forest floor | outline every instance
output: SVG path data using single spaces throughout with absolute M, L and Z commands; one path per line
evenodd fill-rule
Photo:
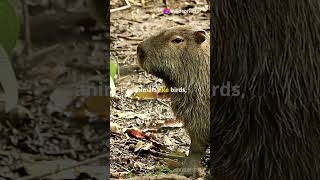
M 51 179 L 104 179 L 107 175 L 106 167 L 108 156 L 107 150 L 108 130 L 106 125 L 109 114 L 106 114 L 109 100 L 107 96 L 99 97 L 97 93 L 87 97 L 89 89 L 98 89 L 105 80 L 105 75 L 107 71 L 105 29 L 98 28 L 95 21 L 89 14 L 84 0 L 72 1 L 68 0 L 65 4 L 60 1 L 33 0 L 28 3 L 31 43 L 28 48 L 30 53 L 25 53 L 26 42 L 21 27 L 21 36 L 16 48 L 16 55 L 13 61 L 19 87 L 19 105 L 17 111 L 8 114 L 0 113 L 0 179 L 38 179 L 42 178 Z
M 205 30 L 209 33 L 210 27 L 210 16 L 208 10 L 208 5 L 205 0 L 192 0 L 168 1 L 171 14 L 165 14 L 163 11 L 165 7 L 162 1 L 144 1 L 128 1 L 129 2 L 135 2 L 126 7 L 125 1 L 116 0 L 118 1 L 111 1 L 111 9 L 115 10 L 111 14 L 111 24 L 110 28 L 111 44 L 111 60 L 118 64 L 120 71 L 116 80 L 116 95 L 112 98 L 110 115 L 112 136 L 110 138 L 110 149 L 111 177 L 116 179 L 134 177 L 133 179 L 141 179 L 146 176 L 150 179 L 158 175 L 157 179 L 163 175 L 168 179 L 168 174 L 172 173 L 172 169 L 179 167 L 181 159 L 187 155 L 190 143 L 190 140 L 183 127 L 183 123 L 175 117 L 170 107 L 170 99 L 155 93 L 139 93 L 137 89 L 150 89 L 150 87 L 160 87 L 164 86 L 162 80 L 145 72 L 137 67 L 136 58 L 136 50 L 137 46 L 143 39 L 148 37 L 162 29 L 179 25 L 189 25 L 198 27 Z M 177 176 L 170 176 L 171 179 L 186 179 L 188 178 Z

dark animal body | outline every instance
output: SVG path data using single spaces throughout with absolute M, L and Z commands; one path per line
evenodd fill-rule
M 109 8 L 108 3 L 106 0 L 87 0 L 86 2 L 88 3 L 88 7 L 90 11 L 90 13 L 97 21 L 99 23 L 102 25 L 105 25 L 107 20 L 106 21 L 107 16 L 107 12 L 109 12 Z
M 303 1 L 299 0 L 287 1 L 283 0 L 275 1 L 264 0 L 260 1 L 235 1 L 229 0 L 219 1 L 215 0 L 212 5 L 214 9 L 213 27 L 214 31 L 213 38 L 213 59 L 211 69 L 211 76 L 214 85 L 220 85 L 229 82 L 233 85 L 239 85 L 243 97 L 224 97 L 220 95 L 213 97 L 211 105 L 212 109 L 211 138 L 213 142 L 212 152 L 211 179 L 236 180 L 320 180 L 320 1 L 316 0 Z
M 187 91 L 185 93 L 177 92 L 170 93 L 172 104 L 172 108 L 176 116 L 184 120 L 185 127 L 191 138 L 191 142 L 190 153 L 184 167 L 179 170 L 182 174 L 191 175 L 195 174 L 196 168 L 199 164 L 199 161 L 204 154 L 209 144 L 210 126 L 210 88 L 209 71 L 210 73 L 209 47 L 210 37 L 202 30 L 186 26 L 179 26 L 164 30 L 140 43 L 137 50 L 138 56 L 138 61 L 141 67 L 149 73 L 163 79 L 168 88 L 183 88 Z

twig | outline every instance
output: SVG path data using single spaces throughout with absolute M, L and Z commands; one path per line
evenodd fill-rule
M 44 152 L 44 154 L 53 156 L 57 156 L 69 154 L 71 154 L 75 151 L 72 149 L 68 150 L 63 150 L 59 152 Z
M 130 170 L 124 167 L 122 167 L 124 166 L 118 163 L 115 163 L 115 165 L 116 165 L 127 172 L 130 172 Z
M 25 38 L 25 50 L 26 56 L 29 56 L 32 52 L 32 44 L 31 39 L 30 24 L 28 6 L 26 0 L 22 0 L 23 15 L 24 27 L 23 31 Z
M 163 102 L 157 98 L 156 100 L 163 105 L 167 107 L 170 107 L 170 105 L 164 102 Z M 169 98 L 169 97 L 168 96 L 168 98 Z
M 131 5 L 128 0 L 125 0 L 125 1 L 127 5 L 125 5 L 125 6 L 113 9 L 110 10 L 111 13 L 114 12 L 127 9 L 131 7 Z
M 4 151 L 0 150 L 0 155 L 5 156 L 11 156 L 9 155 L 13 154 L 8 151 Z
M 50 46 L 39 50 L 34 52 L 28 56 L 22 61 L 24 61 L 23 66 L 21 70 L 24 71 L 22 70 L 30 69 L 35 66 L 39 64 L 39 62 L 43 60 L 43 57 L 49 54 L 54 51 L 58 50 L 61 46 L 60 44 L 57 44 Z M 24 62 L 27 61 L 29 62 Z M 20 68 L 22 67 L 17 67 Z M 18 70 L 20 70 L 19 68 Z
M 45 56 L 61 47 L 61 45 L 60 44 L 56 44 L 51 46 L 50 46 L 39 50 L 33 53 L 28 57 L 27 56 L 28 61 L 32 61 L 31 62 L 27 65 L 32 67 L 40 63 L 37 61 L 43 60 L 43 56 Z
M 174 174 L 164 174 L 166 175 L 152 176 L 142 176 L 126 179 L 127 180 L 158 180 L 163 179 L 178 180 L 191 180 L 191 179 L 184 176 L 182 176 Z
M 97 156 L 80 162 L 73 165 L 70 165 L 66 167 L 49 172 L 44 173 L 37 175 L 32 175 L 16 179 L 19 180 L 30 180 L 42 178 L 47 176 L 51 175 L 64 171 L 74 168 L 91 163 L 103 158 L 108 158 L 108 154 L 103 154 L 98 156 Z
M 127 40 L 141 41 L 144 40 L 142 38 L 134 37 L 125 36 L 120 34 L 116 36 L 118 37 L 116 38 L 123 38 Z
M 166 158 L 172 159 L 183 160 L 186 158 L 181 156 L 170 155 L 163 153 L 152 150 L 149 150 L 150 154 L 157 157 Z
M 122 19 L 135 22 L 140 23 L 144 23 L 144 21 L 141 21 L 137 19 L 130 18 L 124 17 L 120 17 L 120 19 Z
M 140 3 L 138 3 L 133 0 L 130 0 L 128 1 L 137 6 L 142 6 L 142 4 Z
M 102 72 L 106 72 L 107 70 L 107 68 L 106 67 L 102 65 L 86 64 L 74 62 L 67 62 L 66 65 L 68 67 L 74 68 L 80 70 L 90 72 L 90 71 L 94 72 L 98 71 Z

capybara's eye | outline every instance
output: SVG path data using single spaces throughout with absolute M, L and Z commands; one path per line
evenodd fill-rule
M 184 41 L 181 37 L 178 37 L 174 39 L 171 41 L 175 43 L 180 43 Z

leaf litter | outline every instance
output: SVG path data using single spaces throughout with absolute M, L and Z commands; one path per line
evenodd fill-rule
M 175 117 L 170 107 L 170 99 L 168 98 L 165 86 L 161 80 L 139 69 L 134 70 L 121 76 L 121 67 L 130 66 L 136 66 L 136 50 L 137 46 L 143 39 L 164 28 L 181 24 L 185 24 L 194 25 L 207 30 L 209 26 L 209 13 L 205 11 L 206 5 L 206 1 L 199 0 L 193 1 L 174 1 L 172 8 L 186 8 L 184 7 L 199 9 L 198 13 L 184 15 L 180 14 L 176 15 L 165 15 L 162 13 L 163 7 L 162 1 L 149 1 L 129 0 L 129 2 L 133 2 L 129 8 L 111 13 L 111 59 L 117 62 L 120 67 L 120 76 L 115 80 L 116 88 L 116 98 L 111 100 L 111 105 L 110 120 L 113 127 L 120 127 L 120 133 L 112 133 L 110 140 L 111 175 L 112 179 L 119 179 L 123 178 L 136 179 L 190 179 L 176 175 L 167 175 L 167 173 L 172 173 L 172 169 L 179 167 L 179 161 L 188 154 L 190 140 L 183 127 L 182 119 Z M 120 3 L 125 1 L 117 0 L 114 4 Z
M 98 98 L 94 96 L 82 99 L 74 93 L 79 91 L 79 82 L 85 82 L 91 87 L 100 87 L 93 81 L 106 82 L 104 75 L 107 71 L 106 60 L 105 30 L 92 31 L 95 21 L 89 14 L 86 7 L 85 0 L 31 0 L 27 2 L 30 14 L 32 53 L 26 56 L 20 51 L 13 63 L 16 71 L 19 87 L 19 105 L 16 112 L 8 114 L 0 113 L 0 179 L 38 179 L 42 178 L 49 179 L 106 179 L 106 165 L 109 158 L 107 142 L 109 137 L 106 124 L 108 115 L 106 110 L 109 105 L 109 98 Z

